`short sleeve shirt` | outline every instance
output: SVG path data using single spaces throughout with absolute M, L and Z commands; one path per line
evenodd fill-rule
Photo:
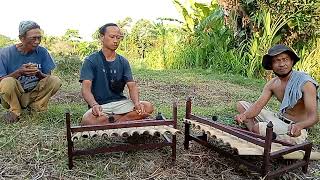
M 19 52 L 15 45 L 13 45 L 8 47 L 0 49 L 0 77 L 2 77 L 8 75 L 12 73 L 18 69 L 24 64 L 30 63 L 37 64 L 38 69 L 43 73 L 46 74 L 50 73 L 55 67 L 55 64 L 52 57 L 50 55 L 48 51 L 43 47 L 39 46 L 33 51 L 26 54 L 21 54 L 23 53 Z M 25 84 L 32 83 L 36 83 L 40 80 L 35 76 L 21 76 L 17 79 L 22 83 L 23 88 Z
M 121 55 L 117 54 L 114 61 L 107 61 L 101 56 L 100 51 L 94 53 L 86 58 L 83 63 L 80 74 L 80 83 L 84 80 L 88 80 L 92 81 L 91 91 L 96 101 L 100 104 L 105 104 L 111 102 L 122 100 L 127 98 L 123 94 L 123 92 L 119 93 L 116 93 L 111 90 L 107 73 L 107 71 L 104 65 L 106 62 L 109 67 L 110 71 L 110 76 L 115 80 L 121 81 L 128 82 L 133 80 L 131 69 L 128 60 Z

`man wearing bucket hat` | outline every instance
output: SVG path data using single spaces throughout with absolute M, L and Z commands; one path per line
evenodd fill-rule
M 22 21 L 19 25 L 19 38 L 21 43 L 0 49 L 0 87 L 1 103 L 3 107 L 9 109 L 9 111 L 5 113 L 2 119 L 8 122 L 16 122 L 19 118 L 21 114 L 22 108 L 27 108 L 33 111 L 45 111 L 50 97 L 55 94 L 62 84 L 58 77 L 50 75 L 55 66 L 52 58 L 49 54 L 47 50 L 39 45 L 42 37 L 40 27 L 38 24 L 32 21 Z
M 274 125 L 273 130 L 277 136 L 277 139 L 289 142 L 295 144 L 303 143 L 308 135 L 306 129 L 311 127 L 319 121 L 319 116 L 317 110 L 317 102 L 319 98 L 317 94 L 318 83 L 307 74 L 306 73 L 292 70 L 292 68 L 300 59 L 292 49 L 284 45 L 274 45 L 263 58 L 262 65 L 266 70 L 272 70 L 276 76 L 268 82 L 266 84 L 261 95 L 257 101 L 252 104 L 245 101 L 239 101 L 237 104 L 237 109 L 239 114 L 235 116 L 235 120 L 239 123 L 244 123 L 250 131 L 266 136 L 266 126 L 270 120 Z M 272 112 L 265 107 L 273 95 L 281 102 L 279 112 Z

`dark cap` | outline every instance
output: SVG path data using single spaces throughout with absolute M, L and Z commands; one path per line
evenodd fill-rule
M 21 21 L 19 25 L 19 36 L 23 36 L 27 34 L 26 33 L 30 30 L 40 28 L 40 27 L 36 22 L 32 21 Z
M 282 53 L 286 53 L 290 56 L 293 61 L 293 65 L 295 65 L 297 61 L 301 60 L 300 59 L 294 51 L 290 48 L 284 45 L 278 44 L 280 45 L 276 45 L 269 49 L 267 54 L 263 56 L 262 65 L 266 70 L 272 70 L 272 57 L 273 57 Z

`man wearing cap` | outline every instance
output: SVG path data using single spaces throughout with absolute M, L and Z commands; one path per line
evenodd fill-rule
M 22 108 L 27 108 L 33 111 L 37 111 L 38 112 L 47 110 L 47 105 L 50 97 L 56 93 L 61 86 L 61 82 L 59 78 L 50 74 L 55 67 L 53 60 L 47 50 L 39 45 L 42 37 L 40 26 L 36 23 L 32 21 L 22 21 L 19 25 L 19 38 L 21 43 L 0 49 L 0 85 L 1 105 L 5 108 L 10 110 L 4 114 L 3 119 L 7 122 L 14 122 L 18 121 L 21 114 Z
M 284 45 L 274 45 L 263 58 L 262 65 L 266 70 L 272 70 L 276 76 L 268 82 L 266 84 L 261 95 L 257 101 L 252 104 L 245 101 L 239 101 L 237 104 L 237 109 L 240 114 L 235 116 L 235 120 L 239 123 L 243 123 L 247 126 L 248 130 L 265 136 L 266 132 L 266 127 L 269 121 L 272 121 L 273 125 L 273 130 L 277 136 L 276 138 L 290 143 L 297 144 L 304 142 L 307 137 L 307 133 L 306 129 L 311 127 L 319 121 L 319 116 L 317 110 L 319 96 L 317 94 L 318 83 L 307 74 L 306 73 L 292 70 L 292 68 L 300 59 L 292 49 Z M 281 103 L 279 112 L 273 112 L 265 108 L 265 107 L 272 96 L 275 96 Z

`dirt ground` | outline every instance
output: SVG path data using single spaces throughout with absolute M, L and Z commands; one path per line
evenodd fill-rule
M 225 180 L 242 179 L 264 179 L 256 173 L 249 170 L 229 157 L 223 156 L 215 151 L 202 146 L 194 142 L 190 143 L 189 150 L 185 150 L 183 146 L 184 139 L 182 118 L 184 114 L 184 105 L 186 96 L 191 96 L 194 100 L 193 112 L 209 117 L 214 114 L 231 119 L 229 114 L 235 114 L 234 105 L 237 100 L 242 99 L 253 100 L 259 96 L 261 86 L 251 85 L 252 81 L 241 81 L 237 84 L 232 81 L 234 77 L 230 80 L 218 79 L 217 75 L 205 75 L 186 72 L 155 72 L 138 73 L 137 80 L 140 86 L 141 99 L 151 101 L 157 107 L 156 111 L 160 111 L 170 118 L 172 100 L 178 100 L 178 113 L 179 119 L 178 128 L 182 133 L 177 136 L 177 159 L 173 165 L 170 158 L 171 152 L 170 148 L 132 152 L 104 154 L 74 158 L 75 166 L 71 171 L 67 167 L 67 159 L 64 111 L 66 107 L 72 107 L 75 112 L 72 116 L 81 117 L 87 107 L 80 94 L 80 85 L 70 83 L 68 88 L 63 87 L 52 99 L 49 111 L 43 115 L 23 119 L 19 123 L 8 125 L 0 122 L 0 179 L 160 179 L 188 179 L 192 180 L 213 179 Z M 279 178 L 284 180 L 305 179 L 320 179 L 320 163 L 316 161 L 311 161 L 307 174 L 303 174 L 300 168 L 285 174 Z M 94 139 L 85 141 L 83 145 L 105 145 L 109 139 Z M 275 168 L 289 162 L 274 162 Z M 256 163 L 258 159 L 254 159 L 250 160 Z M 271 101 L 271 106 L 277 105 Z M 319 145 L 313 147 L 318 150 Z M 78 121 L 73 121 L 75 125 Z M 127 140 L 123 139 L 120 143 Z
M 188 151 L 183 148 L 184 135 L 183 128 L 183 123 L 179 122 L 179 128 L 183 134 L 176 136 L 178 137 L 177 152 L 177 160 L 173 166 L 169 159 L 171 151 L 168 147 L 163 150 L 159 150 L 160 152 L 154 153 L 151 151 L 141 152 L 137 152 L 138 154 L 144 156 L 145 160 L 154 165 L 157 169 L 149 175 L 146 179 L 222 179 L 263 179 L 260 175 L 255 172 L 251 171 L 243 165 L 228 157 L 223 156 L 213 150 L 204 147 L 195 142 L 190 142 L 190 147 Z M 298 179 L 320 179 L 320 178 L 313 175 L 320 170 L 320 164 L 316 161 L 311 161 L 308 172 L 307 174 L 303 174 L 300 168 L 285 174 L 278 178 L 279 179 L 287 180 Z M 54 101 L 61 102 L 78 102 L 82 101 L 80 93 L 61 92 L 54 97 Z M 224 92 L 220 93 L 216 91 L 215 94 L 216 97 L 221 97 L 220 101 L 226 102 L 231 101 L 231 96 L 225 96 L 229 93 Z M 291 161 L 277 161 L 273 162 L 274 168 L 286 165 Z M 155 155 L 158 158 L 167 158 L 161 165 L 155 165 L 158 161 L 153 159 Z M 203 101 L 198 101 L 197 104 L 208 104 L 208 99 L 203 98 Z M 262 161 L 258 158 L 251 158 L 251 162 Z M 174 88 L 177 93 L 182 91 L 176 88 Z M 314 150 L 318 149 L 317 144 L 314 149 Z M 134 154 L 130 154 L 129 156 L 134 156 Z M 167 157 L 161 157 L 167 154 Z M 174 96 L 174 92 L 170 95 Z M 147 177 L 142 175 L 139 177 Z M 160 154 L 164 152 L 166 154 Z

